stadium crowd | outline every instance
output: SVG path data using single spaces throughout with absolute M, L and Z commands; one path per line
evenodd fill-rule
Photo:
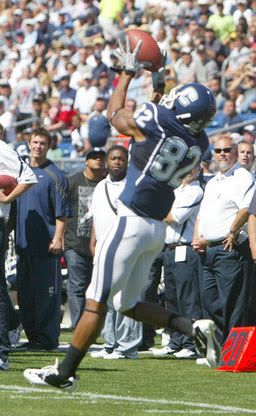
M 30 154 L 29 141 L 33 130 L 41 126 L 52 135 L 51 143 L 47 154 L 49 159 L 56 161 L 61 158 L 87 160 L 95 147 L 110 148 L 112 144 L 123 144 L 126 148 L 130 138 L 122 136 L 109 123 L 106 117 L 106 110 L 109 99 L 118 82 L 119 74 L 111 68 L 117 66 L 117 58 L 114 52 L 118 46 L 117 39 L 124 36 L 126 30 L 135 27 L 150 32 L 167 55 L 165 82 L 165 94 L 181 83 L 199 82 L 209 87 L 214 93 L 217 104 L 217 111 L 207 130 L 210 140 L 209 150 L 204 154 L 199 178 L 203 189 L 211 178 L 217 178 L 217 172 L 224 176 L 238 162 L 248 171 L 254 172 L 254 159 L 256 132 L 256 0 L 186 0 L 182 1 L 164 0 L 37 0 L 1 0 L 0 9 L 0 124 L 5 128 L 5 141 L 26 159 Z M 227 288 L 220 290 L 219 282 L 215 283 L 216 292 L 209 294 L 209 286 L 203 289 L 204 272 L 208 266 L 206 253 L 219 250 L 224 236 L 221 232 L 218 236 L 206 239 L 210 245 L 207 249 L 199 244 L 200 236 L 193 234 L 192 224 L 188 235 L 184 238 L 188 212 L 179 218 L 177 202 L 169 227 L 160 265 L 168 289 L 166 306 L 186 314 L 188 318 L 210 316 L 218 322 L 218 335 L 220 342 L 224 342 L 231 325 L 254 323 L 254 311 L 248 309 L 246 317 L 236 312 L 244 307 L 245 298 L 241 299 L 241 288 L 235 287 L 237 298 L 236 308 L 226 303 L 229 293 Z M 140 69 L 131 81 L 127 95 L 127 106 L 133 111 L 144 102 L 150 99 L 152 91 L 152 81 L 150 72 Z M 157 355 L 176 354 L 177 358 L 196 358 L 197 354 L 190 339 L 178 339 L 177 334 L 170 334 L 169 344 Z M 235 239 L 243 230 L 241 244 L 247 241 L 246 255 L 240 254 L 250 276 L 244 297 L 255 292 L 251 277 L 255 274 L 253 262 L 248 245 L 247 216 L 235 229 Z M 170 276 L 175 267 L 176 246 L 189 246 L 191 261 L 189 282 L 179 282 L 184 269 Z M 238 208 L 232 212 L 233 220 L 241 209 L 248 210 L 254 187 L 249 196 L 234 201 Z M 188 305 L 183 299 L 174 297 L 170 290 L 190 291 L 191 286 L 196 299 L 190 299 Z M 153 329 L 144 327 L 142 345 L 145 350 L 154 345 L 154 339 L 147 340 L 147 330 L 152 334 Z M 189 195 L 191 183 L 198 182 L 197 174 L 183 183 Z M 217 155 L 224 153 L 228 159 L 227 169 L 222 167 Z M 197 198 L 197 208 L 192 215 L 203 215 L 199 207 L 202 197 Z M 157 288 L 155 277 L 152 271 L 152 287 Z M 86 198 L 86 206 L 90 207 L 92 195 Z M 222 315 L 231 313 L 232 307 L 233 320 Z M 250 144 L 248 149 L 241 148 L 245 142 Z M 247 174 L 248 185 L 253 175 Z M 232 261 L 237 262 L 237 250 Z M 253 222 L 254 208 L 250 207 Z M 220 209 L 224 212 L 227 207 L 223 205 Z M 215 296 L 220 296 L 221 304 Z

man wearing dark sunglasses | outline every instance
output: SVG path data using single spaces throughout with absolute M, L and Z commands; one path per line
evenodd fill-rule
M 252 289 L 251 274 L 252 261 L 249 248 L 246 224 L 248 219 L 248 208 L 255 190 L 254 179 L 251 173 L 237 164 L 237 146 L 229 137 L 222 137 L 215 142 L 214 151 L 214 160 L 219 173 L 206 184 L 204 197 L 200 209 L 193 242 L 193 247 L 202 253 L 203 274 L 202 295 L 204 306 L 211 317 L 217 323 L 217 336 L 222 344 L 228 335 L 231 328 L 235 326 L 246 326 L 253 323 L 248 319 L 248 294 Z

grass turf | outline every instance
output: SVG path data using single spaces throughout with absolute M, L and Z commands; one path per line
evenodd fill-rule
M 91 416 L 108 415 L 113 416 L 174 415 L 213 415 L 222 414 L 251 415 L 256 414 L 255 393 L 255 373 L 225 373 L 216 371 L 203 366 L 197 366 L 193 360 L 179 360 L 168 357 L 155 357 L 149 354 L 140 354 L 139 360 L 116 360 L 92 359 L 88 354 L 82 362 L 78 372 L 80 378 L 77 391 L 71 395 L 50 387 L 32 386 L 23 379 L 22 373 L 25 368 L 32 367 L 40 367 L 54 363 L 55 357 L 63 358 L 63 353 L 49 353 L 13 352 L 10 356 L 11 369 L 7 372 L 0 372 L 0 401 L 1 415 L 22 416 L 32 415 L 39 416 L 59 415 L 80 416 Z M 70 340 L 70 334 L 66 333 L 62 336 L 66 341 Z

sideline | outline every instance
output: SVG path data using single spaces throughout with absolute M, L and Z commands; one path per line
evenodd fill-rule
M 185 411 L 175 409 L 176 413 L 198 414 L 209 413 L 222 414 L 226 413 L 237 414 L 256 414 L 256 410 L 252 409 L 247 409 L 238 407 L 204 403 L 189 402 L 177 400 L 152 399 L 141 397 L 122 396 L 98 394 L 86 392 L 75 392 L 68 395 L 68 394 L 56 389 L 32 387 L 25 387 L 14 385 L 0 385 L 0 393 L 6 391 L 19 394 L 25 394 L 38 393 L 51 394 L 51 399 L 59 399 L 70 400 L 80 398 L 78 399 L 96 400 L 100 399 L 104 400 L 130 402 L 134 403 L 160 405 L 174 405 L 191 407 L 197 408 L 197 409 Z M 174 409 L 166 410 L 154 409 L 156 410 L 143 410 L 149 413 L 169 413 L 174 411 Z M 32 396 L 31 395 L 31 399 L 42 399 L 41 395 L 36 397 Z

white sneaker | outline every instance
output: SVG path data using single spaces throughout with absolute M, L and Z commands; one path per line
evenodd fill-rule
M 198 365 L 202 365 L 210 367 L 210 365 L 207 359 L 205 358 L 197 358 L 196 360 L 196 364 Z
M 197 354 L 195 352 L 190 350 L 186 348 L 183 348 L 183 349 L 177 352 L 176 352 L 173 354 L 176 358 L 183 359 L 189 358 L 196 357 Z
M 92 358 L 105 358 L 106 355 L 110 355 L 111 353 L 109 352 L 104 348 L 98 351 L 92 351 L 90 354 Z
M 124 354 L 118 351 L 115 351 L 115 350 L 110 354 L 108 354 L 103 357 L 104 359 L 115 360 L 120 359 L 133 358 L 133 357 L 131 357 L 127 356 Z M 135 356 L 134 359 L 135 358 L 136 358 Z
M 166 346 L 164 347 L 159 349 L 157 348 L 152 349 L 152 352 L 154 356 L 161 356 L 170 355 L 174 354 L 176 350 L 173 349 L 168 346 Z
M 0 371 L 5 371 L 9 370 L 9 362 L 7 357 L 6 360 L 4 360 L 0 358 Z
M 161 343 L 162 347 L 168 346 L 168 345 L 170 342 L 170 334 L 167 332 L 163 331 L 161 337 Z
M 58 366 L 58 360 L 57 358 L 54 366 L 47 366 L 40 369 L 26 369 L 23 373 L 26 380 L 32 384 L 41 385 L 50 385 L 61 389 L 67 391 L 72 392 L 76 387 L 77 381 L 77 377 L 69 377 L 68 379 L 64 379 L 59 375 Z
M 194 322 L 193 327 L 193 339 L 197 350 L 200 355 L 207 358 L 210 367 L 217 367 L 220 355 L 220 347 L 216 338 L 215 333 L 216 325 L 212 320 L 202 319 L 203 320 L 198 320 Z

